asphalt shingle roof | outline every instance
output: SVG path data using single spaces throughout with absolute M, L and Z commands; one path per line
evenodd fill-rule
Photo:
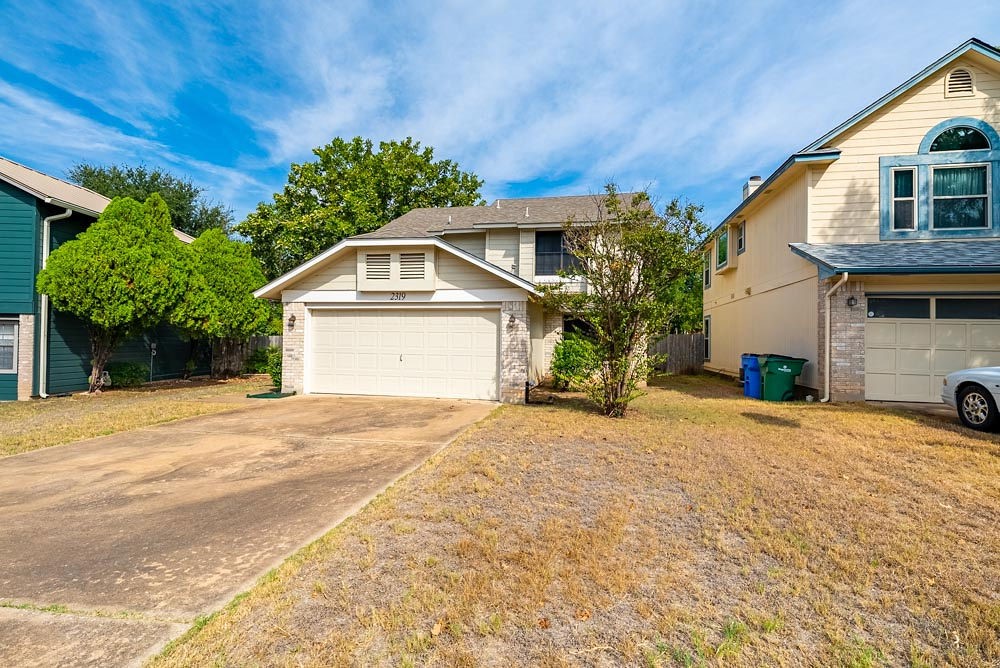
M 359 235 L 355 238 L 407 238 L 431 236 L 450 231 L 469 230 L 480 224 L 531 224 L 562 223 L 568 220 L 595 220 L 602 212 L 602 195 L 574 196 L 507 199 L 501 199 L 488 206 L 443 207 L 414 209 L 373 232 Z M 627 207 L 635 193 L 621 193 L 620 198 Z
M 954 273 L 1000 273 L 1000 240 L 888 242 L 848 244 L 817 244 L 797 243 L 789 244 L 793 252 L 835 273 L 849 272 L 875 274 Z

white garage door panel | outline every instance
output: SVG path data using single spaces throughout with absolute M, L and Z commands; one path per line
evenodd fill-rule
M 372 394 L 397 396 L 440 397 L 498 400 L 499 311 L 485 310 L 433 309 L 417 310 L 358 309 L 354 310 L 315 310 L 311 312 L 309 367 L 311 371 L 308 390 L 313 393 Z
M 892 318 L 870 317 L 866 320 L 865 377 L 865 395 L 867 399 L 898 401 L 938 402 L 942 378 L 950 372 L 965 368 L 1000 365 L 1000 324 L 996 321 L 957 320 L 929 318 Z M 941 298 L 930 298 L 935 302 L 934 313 Z

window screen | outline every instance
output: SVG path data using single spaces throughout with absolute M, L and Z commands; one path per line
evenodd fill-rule
M 869 318 L 930 318 L 930 298 L 880 298 L 872 297 L 868 300 L 868 310 L 867 314 Z

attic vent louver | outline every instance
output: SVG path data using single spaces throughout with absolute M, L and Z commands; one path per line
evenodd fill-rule
M 400 253 L 400 279 L 406 280 L 411 279 L 423 280 L 425 276 L 425 255 L 422 251 L 418 253 Z
M 390 280 L 391 255 L 388 253 L 368 253 L 366 256 L 366 278 L 369 280 Z
M 968 70 L 961 67 L 950 72 L 946 77 L 945 92 L 945 97 L 965 97 L 974 95 L 974 83 L 972 73 Z

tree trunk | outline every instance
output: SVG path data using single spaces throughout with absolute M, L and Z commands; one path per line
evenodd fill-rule
M 103 374 L 116 345 L 116 337 L 108 331 L 92 329 L 90 333 L 90 339 L 92 358 L 92 370 L 89 382 L 88 392 L 92 394 L 100 392 L 104 384 Z
M 245 361 L 244 350 L 245 344 L 241 339 L 229 338 L 222 338 L 216 340 L 213 346 L 212 378 L 226 378 L 240 375 Z

